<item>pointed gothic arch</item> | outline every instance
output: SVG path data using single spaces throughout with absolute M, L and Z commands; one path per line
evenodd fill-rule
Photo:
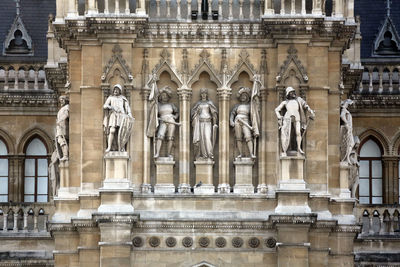
M 191 266 L 192 267 L 216 267 L 216 266 L 209 263 L 205 261 L 203 261 L 201 262 Z
M 15 154 L 15 147 L 16 143 L 14 138 L 8 134 L 4 129 L 3 131 L 0 127 L 0 140 L 2 140 L 5 144 L 7 148 L 9 156 Z
M 308 82 L 308 76 L 305 68 L 301 62 L 298 58 L 297 53 L 297 49 L 292 45 L 291 45 L 288 50 L 288 54 L 287 59 L 286 59 L 281 67 L 279 72 L 276 78 L 277 82 L 277 84 L 281 85 L 285 85 L 285 81 L 287 80 L 289 76 L 291 71 L 295 71 L 295 77 L 300 80 L 300 85 L 309 83 Z
M 209 74 L 211 81 L 213 81 L 219 88 L 222 84 L 222 83 L 219 77 L 218 73 L 214 67 L 211 63 L 209 59 L 210 54 L 209 54 L 207 50 L 203 50 L 200 55 L 200 59 L 199 61 L 191 72 L 191 74 L 187 82 L 188 87 L 191 88 L 193 84 L 199 80 L 200 78 L 201 73 L 205 72 Z
M 389 155 L 391 152 L 389 148 L 389 141 L 382 133 L 375 129 L 368 129 L 359 135 L 360 143 L 359 150 L 360 150 L 362 146 L 368 139 L 372 138 L 382 148 L 382 156 L 385 155 Z M 360 151 L 357 152 L 360 153 Z
M 29 142 L 31 140 L 36 137 L 38 137 L 45 145 L 46 146 L 48 155 L 51 153 L 53 146 L 52 138 L 43 130 L 37 127 L 36 127 L 26 131 L 18 141 L 17 150 L 16 152 L 19 154 L 24 154 L 24 151 L 26 146 Z
M 244 49 L 240 52 L 239 57 L 239 61 L 235 66 L 231 76 L 228 82 L 229 87 L 237 81 L 242 72 L 246 72 L 249 76 L 250 81 L 253 81 L 253 77 L 256 73 L 256 71 L 253 65 L 250 61 L 248 52 Z
M 181 78 L 178 72 L 172 64 L 171 65 L 170 59 L 170 55 L 167 49 L 163 49 L 163 50 L 160 54 L 161 59 L 160 60 L 158 64 L 154 67 L 151 73 L 155 74 L 157 77 L 157 81 L 160 77 L 160 76 L 163 72 L 167 72 L 171 76 L 171 80 L 175 83 L 177 84 L 178 88 L 182 86 L 183 83 Z M 151 80 L 152 79 L 148 80 L 151 81 Z
M 119 72 L 119 76 L 118 78 L 124 82 L 120 82 L 125 86 L 128 86 L 132 84 L 133 80 L 133 76 L 130 70 L 130 68 L 127 64 L 126 60 L 122 57 L 122 49 L 117 43 L 112 50 L 113 54 L 107 63 L 103 70 L 103 75 L 102 73 L 101 79 L 103 84 L 107 84 L 109 87 L 111 81 L 117 78 L 116 76 L 117 72 Z M 115 80 L 114 83 L 118 83 Z

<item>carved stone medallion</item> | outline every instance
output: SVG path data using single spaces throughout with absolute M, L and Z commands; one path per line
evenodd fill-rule
M 225 247 L 227 242 L 226 243 L 226 239 L 222 237 L 218 237 L 215 241 L 215 245 L 220 248 L 221 248 Z
M 190 237 L 185 237 L 184 239 L 183 237 L 182 244 L 184 247 L 191 247 L 193 244 L 193 239 Z
M 168 247 L 174 247 L 176 244 L 177 243 L 176 238 L 172 237 L 168 237 L 165 242 Z
M 254 237 L 250 238 L 248 241 L 248 245 L 253 248 L 257 248 L 260 244 L 260 240 L 258 238 Z
M 160 245 L 160 239 L 158 237 L 152 236 L 154 237 L 150 237 L 149 241 L 149 245 L 152 247 L 156 247 Z
M 265 245 L 270 248 L 272 248 L 276 246 L 276 239 L 272 237 L 269 238 L 265 240 Z
M 201 237 L 198 242 L 201 247 L 208 247 L 210 243 L 210 242 L 209 238 L 205 237 Z
M 242 247 L 243 243 L 244 243 L 242 238 L 238 237 L 236 237 L 232 239 L 232 246 L 236 248 L 238 248 Z
M 143 246 L 143 239 L 141 237 L 137 236 L 133 238 L 132 242 L 134 247 L 139 247 Z

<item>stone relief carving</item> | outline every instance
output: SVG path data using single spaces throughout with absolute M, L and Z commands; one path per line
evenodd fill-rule
M 282 152 L 282 156 L 287 156 L 288 148 L 290 152 L 296 151 L 301 154 L 305 154 L 302 148 L 302 140 L 305 134 L 310 121 L 314 119 L 315 113 L 301 97 L 297 97 L 296 94 L 295 89 L 291 87 L 286 87 L 286 100 L 282 101 L 275 111 L 278 121 L 281 139 Z M 307 110 L 310 114 L 310 116 L 306 116 Z M 292 132 L 294 129 L 295 137 Z
M 214 159 L 214 154 L 213 150 L 216 142 L 218 125 L 217 124 L 218 112 L 216 107 L 212 101 L 208 99 L 208 91 L 205 87 L 200 90 L 201 101 L 200 99 L 194 106 L 191 111 L 191 118 L 193 130 L 193 142 L 195 150 L 195 156 L 196 160 L 201 159 Z
M 147 136 L 154 139 L 154 158 L 158 158 L 160 156 L 160 152 L 163 141 L 167 140 L 167 156 L 173 159 L 172 150 L 174 145 L 174 141 L 175 131 L 176 126 L 180 126 L 180 123 L 176 122 L 179 117 L 179 111 L 177 107 L 173 104 L 169 102 L 172 93 L 171 88 L 167 86 L 162 88 L 158 90 L 155 77 L 153 77 L 153 81 L 151 90 L 149 98 L 150 104 L 150 109 L 149 120 L 147 130 Z
M 235 105 L 230 114 L 230 126 L 234 128 L 236 143 L 239 153 L 238 158 L 244 157 L 243 143 L 246 143 L 248 148 L 250 158 L 256 158 L 256 147 L 257 139 L 259 135 L 260 115 L 260 107 L 259 98 L 260 92 L 259 92 L 261 84 L 259 79 L 259 75 L 254 75 L 254 81 L 252 90 L 246 87 L 242 87 L 240 88 L 237 96 L 240 102 L 239 104 Z
M 105 152 L 114 151 L 118 151 L 123 152 L 131 134 L 133 127 L 134 119 L 131 113 L 131 110 L 128 101 L 125 96 L 122 95 L 123 88 L 120 84 L 116 84 L 113 88 L 113 94 L 108 97 L 103 107 L 105 114 L 103 122 L 104 130 L 107 137 L 107 147 Z
M 308 77 L 305 69 L 301 62 L 298 58 L 297 53 L 297 49 L 295 49 L 293 45 L 291 45 L 288 50 L 288 56 L 281 67 L 280 71 L 277 76 L 276 79 L 278 83 L 279 83 L 286 80 L 286 76 L 288 75 L 288 71 L 291 63 L 292 61 L 294 63 L 301 77 L 301 80 L 305 83 L 309 82 L 308 81 Z
M 124 59 L 122 55 L 122 51 L 121 47 L 117 44 L 118 45 L 115 45 L 112 51 L 113 55 L 108 62 L 104 68 L 103 73 L 101 77 L 101 79 L 104 83 L 106 81 L 109 74 L 110 74 L 115 63 L 116 63 L 117 61 L 124 71 L 124 74 L 129 78 L 127 79 L 131 82 L 133 80 L 133 76 L 128 65 L 126 64 L 126 60 Z

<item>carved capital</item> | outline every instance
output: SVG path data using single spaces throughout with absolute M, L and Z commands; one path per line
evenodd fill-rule
M 190 101 L 192 95 L 192 91 L 188 88 L 181 88 L 177 90 L 177 94 L 178 94 L 180 102 L 181 101 Z
M 229 88 L 219 88 L 218 90 L 217 88 L 217 93 L 219 100 L 224 101 L 229 101 L 230 99 L 231 93 L 232 95 L 232 90 Z

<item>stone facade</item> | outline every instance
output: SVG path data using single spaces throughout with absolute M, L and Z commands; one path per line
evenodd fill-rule
M 341 101 L 351 97 L 355 102 L 352 110 L 354 135 L 358 135 L 362 143 L 370 135 L 386 144 L 383 151 L 385 174 L 398 189 L 398 178 L 390 164 L 397 166 L 397 135 L 399 118 L 394 115 L 397 104 L 392 96 L 393 115 L 386 119 L 388 125 L 380 124 L 384 113 L 370 109 L 366 116 L 361 103 L 369 103 L 364 95 L 357 94 L 362 71 L 360 60 L 360 24 L 354 17 L 354 2 L 332 1 L 198 1 L 188 2 L 154 1 L 90 0 L 83 4 L 74 0 L 57 0 L 55 16 L 48 21 L 48 59 L 46 67 L 46 86 L 40 94 L 12 94 L 4 87 L 0 94 L 1 110 L 0 138 L 7 146 L 10 157 L 9 176 L 17 181 L 10 183 L 8 199 L 21 203 L 29 195 L 23 186 L 27 176 L 24 172 L 30 141 L 39 138 L 47 148 L 46 158 L 50 159 L 54 143 L 58 96 L 63 95 L 69 97 L 69 120 L 68 159 L 53 161 L 58 170 L 52 185 L 54 194 L 48 193 L 48 203 L 35 203 L 35 209 L 10 203 L 1 208 L 4 225 L 0 239 L 14 246 L 13 237 L 21 236 L 18 257 L 30 264 L 67 267 L 86 266 L 350 266 L 367 261 L 368 253 L 353 255 L 364 250 L 371 229 L 366 230 L 365 211 L 350 194 L 348 180 L 352 169 L 341 164 L 340 109 Z M 285 89 L 290 86 L 315 112 L 315 118 L 307 122 L 307 131 L 301 131 L 303 153 L 281 155 L 280 134 L 275 109 L 285 99 Z M 103 127 L 105 112 L 103 106 L 116 84 L 121 84 L 121 93 L 128 102 L 135 121 L 125 150 L 105 152 L 108 140 Z M 199 100 L 202 87 L 208 89 L 208 99 L 215 105 L 218 115 L 213 159 L 197 159 L 194 151 L 191 110 Z M 230 124 L 230 113 L 239 103 L 239 89 L 258 87 L 259 133 L 252 140 L 253 156 L 245 144 L 247 136 L 240 140 Z M 165 133 L 159 157 L 154 157 L 158 135 L 149 137 L 147 130 L 151 115 L 154 91 L 168 86 L 171 92 L 168 102 L 176 106 L 175 131 Z M 385 184 L 383 203 L 393 204 L 398 194 Z M 2 243 L 0 256 L 13 265 L 13 257 Z M 244 157 L 238 157 L 237 140 L 243 143 Z M 385 241 L 385 252 L 393 253 L 392 243 Z M 171 156 L 167 151 L 168 141 L 173 141 Z M 15 98 L 27 98 L 19 107 Z M 389 216 L 399 216 L 394 206 Z M 20 84 L 14 77 L 11 81 L 17 88 Z M 375 217 L 373 207 L 367 214 Z M 399 228 L 392 223 L 392 232 Z

